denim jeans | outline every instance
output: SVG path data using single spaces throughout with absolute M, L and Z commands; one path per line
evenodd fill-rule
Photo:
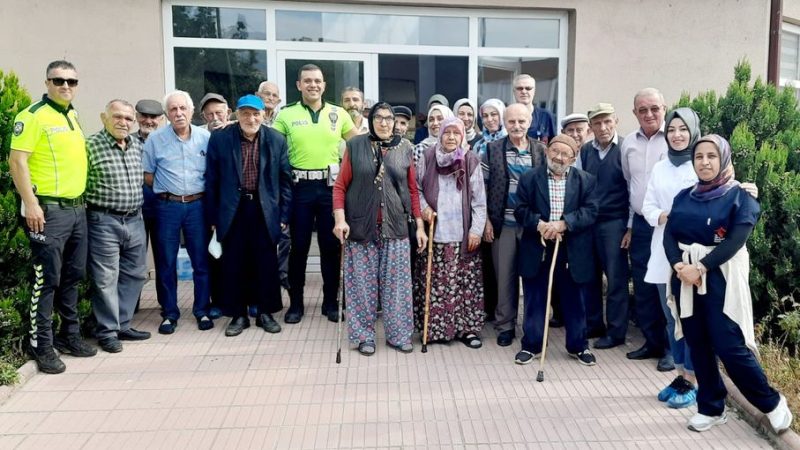
M 128 330 L 142 288 L 146 278 L 146 242 L 144 222 L 141 214 L 131 217 L 126 217 L 94 211 L 87 211 L 89 243 L 88 254 L 88 271 L 94 287 L 92 298 L 93 311 L 97 322 L 96 335 L 98 339 L 111 336 L 116 337 L 118 332 Z
M 208 314 L 210 291 L 207 247 L 210 238 L 205 221 L 203 200 L 184 203 L 161 199 L 157 207 L 157 223 L 156 244 L 158 248 L 156 261 L 157 280 L 156 284 L 158 300 L 162 308 L 162 317 L 166 319 L 179 320 L 180 313 L 177 303 L 177 254 L 179 249 L 181 230 L 183 233 L 185 244 L 193 269 L 194 294 L 193 315 L 198 318 Z
M 666 284 L 656 284 L 661 302 L 662 309 L 664 313 L 667 326 L 667 334 L 670 347 L 676 366 L 682 367 L 688 372 L 694 371 L 690 355 L 690 350 L 685 338 L 676 341 L 674 335 L 676 323 L 674 318 L 667 304 L 666 293 Z

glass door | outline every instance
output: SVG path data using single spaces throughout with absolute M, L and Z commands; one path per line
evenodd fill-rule
M 303 65 L 311 63 L 321 67 L 326 84 L 326 88 L 323 97 L 325 101 L 340 104 L 340 94 L 344 88 L 352 86 L 360 88 L 365 93 L 365 99 L 370 99 L 374 101 L 378 99 L 377 66 L 377 55 L 365 53 L 343 53 L 299 51 L 277 51 L 278 83 L 284 93 L 286 104 L 294 102 L 300 99 L 300 94 L 296 87 L 298 71 Z

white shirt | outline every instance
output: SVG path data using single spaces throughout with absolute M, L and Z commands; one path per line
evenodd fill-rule
M 652 169 L 642 207 L 642 214 L 647 222 L 655 228 L 653 234 L 651 244 L 651 252 L 644 281 L 649 283 L 660 284 L 668 283 L 671 275 L 672 269 L 667 259 L 663 245 L 663 237 L 666 224 L 658 225 L 658 219 L 662 212 L 669 214 L 675 196 L 682 190 L 695 184 L 698 179 L 691 160 L 685 162 L 678 167 L 674 166 L 667 158 L 656 163 Z
M 648 139 L 640 129 L 628 135 L 623 141 L 621 148 L 621 163 L 623 174 L 628 183 L 631 209 L 637 214 L 642 214 L 642 207 L 649 178 L 653 167 L 657 162 L 667 158 L 668 148 L 664 132 L 664 124 L 662 123 L 661 129 Z

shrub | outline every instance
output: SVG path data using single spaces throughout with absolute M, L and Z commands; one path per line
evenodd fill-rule
M 800 113 L 793 89 L 779 89 L 758 79 L 751 84 L 751 71 L 749 63 L 742 61 L 734 69 L 734 78 L 723 97 L 712 91 L 702 93 L 693 98 L 684 93 L 677 106 L 691 106 L 700 116 L 703 133 L 716 133 L 729 138 L 733 151 L 733 160 L 737 180 L 756 182 L 760 191 L 759 199 L 762 209 L 762 216 L 748 242 L 751 259 L 750 283 L 754 301 L 754 314 L 766 336 L 779 337 L 778 341 L 783 342 L 790 354 L 796 354 L 800 346 L 800 320 L 796 300 L 800 300 L 800 237 Z

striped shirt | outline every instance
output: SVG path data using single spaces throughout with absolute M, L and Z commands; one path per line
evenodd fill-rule
M 142 147 L 139 140 L 128 136 L 125 140 L 125 148 L 120 147 L 113 136 L 104 129 L 90 136 L 86 142 L 88 161 L 88 177 L 85 195 L 85 199 L 89 204 L 118 211 L 134 211 L 141 207 L 143 202 L 142 184 L 143 180 L 142 155 Z
M 508 196 L 504 213 L 504 225 L 511 226 L 516 226 L 517 222 L 514 215 L 514 211 L 518 204 L 517 188 L 522 174 L 531 169 L 532 165 L 532 154 L 527 150 L 520 150 L 512 146 L 509 140 L 509 145 L 506 149 L 506 159 L 508 168 L 509 184 Z

